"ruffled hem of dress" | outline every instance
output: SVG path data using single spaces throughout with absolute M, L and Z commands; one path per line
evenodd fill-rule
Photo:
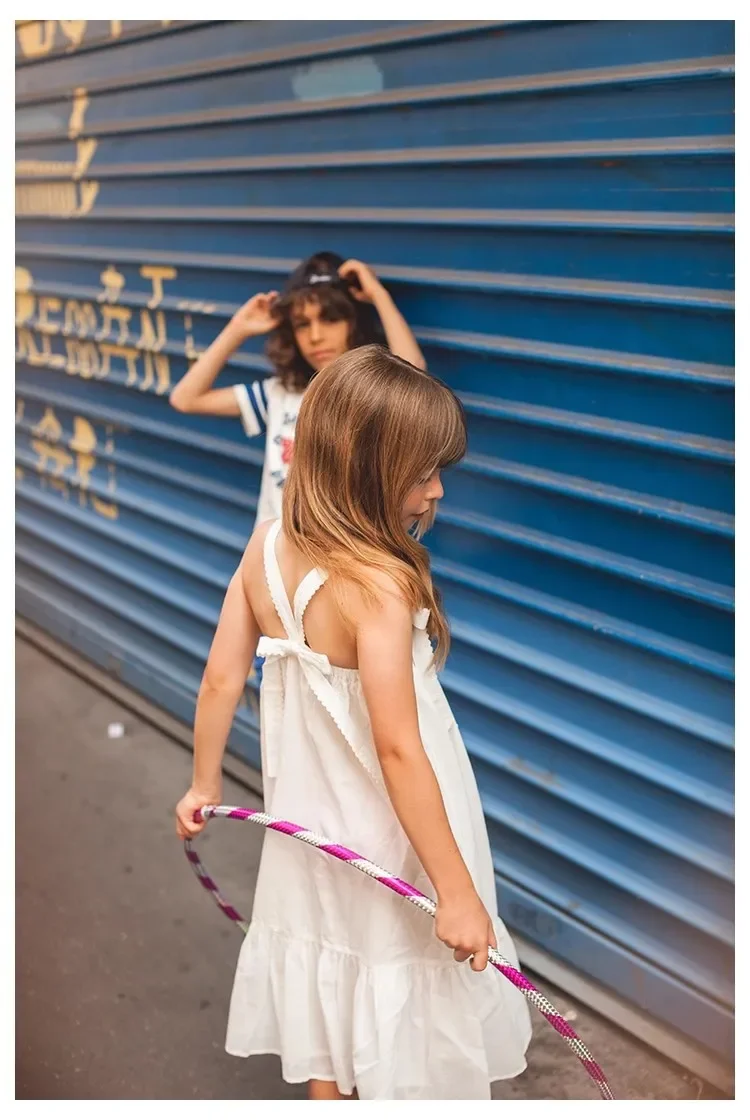
M 525 998 L 500 977 L 472 973 L 468 966 L 440 962 L 368 963 L 352 952 L 295 938 L 256 922 L 251 927 L 242 948 L 231 1003 L 226 1043 L 227 1053 L 241 1058 L 271 1053 L 280 1056 L 284 1081 L 294 1085 L 314 1079 L 335 1083 L 346 1096 L 356 1088 L 361 1099 L 489 1099 L 490 1082 L 514 1078 L 526 1068 L 525 1053 L 532 1033 Z
M 338 1083 L 335 1076 L 326 1075 L 316 1070 L 311 1069 L 308 1073 L 295 1077 L 285 1076 L 282 1068 L 282 1080 L 289 1085 L 307 1084 L 311 1080 L 335 1084 L 339 1092 L 346 1096 L 352 1095 L 356 1089 L 356 1084 L 342 1085 Z M 273 1056 L 282 1060 L 283 1056 L 281 1050 L 261 1049 L 245 1052 L 235 1051 L 226 1046 L 224 1051 L 231 1057 L 243 1058 L 264 1057 Z M 494 1075 L 490 1073 L 489 1078 L 490 1085 L 501 1081 L 511 1080 L 520 1075 L 527 1069 L 527 1063 L 525 1057 L 519 1068 L 513 1072 Z

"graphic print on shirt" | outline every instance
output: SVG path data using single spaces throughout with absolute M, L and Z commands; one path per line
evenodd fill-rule
M 233 386 L 243 427 L 247 436 L 252 439 L 266 432 L 266 437 L 263 469 L 257 511 L 257 521 L 275 519 L 281 515 L 282 494 L 294 450 L 294 434 L 303 392 L 285 390 L 279 378 L 273 377 L 264 380 Z
M 292 461 L 294 445 L 294 440 L 287 438 L 282 438 L 281 443 L 282 462 L 288 466 Z
M 281 416 L 277 432 L 273 435 L 269 430 L 269 441 L 275 449 L 273 456 L 268 455 L 271 467 L 270 476 L 279 490 L 283 488 L 288 472 L 288 467 L 293 457 L 294 435 L 298 412 L 298 407 L 293 409 L 286 408 Z

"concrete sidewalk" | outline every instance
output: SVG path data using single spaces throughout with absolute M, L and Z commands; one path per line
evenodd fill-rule
M 17 1099 L 303 1100 L 306 1088 L 283 1083 L 277 1058 L 233 1059 L 223 1052 L 227 1005 L 241 936 L 195 883 L 173 831 L 173 806 L 188 784 L 191 762 L 186 751 L 24 641 L 17 642 Z M 720 1093 L 645 1048 L 591 1012 L 575 1007 L 565 995 L 538 981 L 561 1011 L 576 1010 L 575 1026 L 604 1069 L 619 1099 L 725 1099 Z M 527 1072 L 515 1081 L 495 1085 L 496 1099 L 590 1099 L 598 1096 L 579 1064 L 547 1024 L 537 1016 Z M 232 901 L 249 913 L 263 834 L 254 826 L 215 822 L 200 847 Z M 227 778 L 225 802 L 256 804 L 247 790 Z M 116 720 L 126 725 L 124 738 L 109 740 L 106 727 Z

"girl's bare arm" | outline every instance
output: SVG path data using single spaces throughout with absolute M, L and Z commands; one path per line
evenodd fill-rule
M 388 793 L 397 816 L 437 894 L 438 908 L 436 935 L 454 950 L 457 960 L 473 957 L 472 965 L 477 971 L 486 967 L 488 946 L 496 946 L 491 919 L 478 895 L 450 827 L 440 788 L 421 740 L 412 668 L 412 615 L 397 589 L 380 575 L 379 604 L 368 605 L 356 599 L 354 616 L 360 677 L 370 717 L 373 735 Z
M 221 799 L 222 760 L 236 709 L 246 684 L 260 635 L 259 629 L 243 586 L 243 568 L 242 563 L 230 582 L 199 690 L 194 725 L 194 748 L 193 779 L 190 789 L 177 806 L 177 833 L 183 839 L 196 835 L 204 827 L 193 822 L 193 813 L 205 805 L 218 803 Z
M 359 287 L 351 290 L 352 296 L 361 302 L 371 302 L 379 315 L 390 350 L 397 356 L 410 362 L 421 369 L 426 369 L 426 362 L 414 335 L 406 320 L 399 310 L 390 294 L 369 266 L 358 260 L 350 259 L 340 267 L 339 272 L 343 277 L 352 276 L 356 277 Z
M 179 412 L 225 416 L 240 416 L 240 408 L 233 387 L 213 389 L 214 382 L 226 363 L 236 351 L 248 338 L 266 333 L 277 324 L 272 311 L 277 292 L 258 294 L 241 307 L 207 350 L 202 353 L 170 393 L 170 404 Z

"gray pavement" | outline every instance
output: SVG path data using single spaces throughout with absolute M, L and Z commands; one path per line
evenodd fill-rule
M 17 641 L 17 1099 L 205 1099 L 295 1100 L 305 1098 L 305 1088 L 283 1083 L 277 1058 L 234 1059 L 223 1052 L 226 1012 L 240 936 L 196 884 L 173 832 L 172 807 L 189 779 L 190 757 L 181 747 L 23 641 Z M 675 1066 L 540 980 L 540 984 L 561 1010 L 576 1012 L 575 1026 L 603 1066 L 619 1099 L 724 1099 L 720 1093 Z M 514 1081 L 494 1086 L 496 1099 L 587 1099 L 597 1097 L 580 1066 L 547 1024 L 537 1017 L 527 1073 Z M 249 912 L 262 839 L 260 828 L 215 821 L 200 844 L 206 861 L 232 900 Z M 225 801 L 256 804 L 249 791 L 227 778 Z M 108 739 L 106 727 L 116 720 L 126 725 L 123 739 Z

